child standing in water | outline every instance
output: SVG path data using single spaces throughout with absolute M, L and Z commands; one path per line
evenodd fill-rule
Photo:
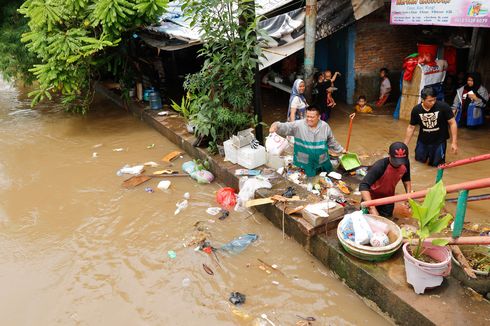
M 355 106 L 355 111 L 359 113 L 372 113 L 373 111 L 373 110 L 367 103 L 366 97 L 364 95 L 360 95 L 362 96 L 359 96 L 357 104 Z
M 334 87 L 334 83 L 336 79 L 340 74 L 339 72 L 335 72 L 335 73 L 332 77 L 332 73 L 329 69 L 324 72 L 324 77 L 327 90 L 326 105 L 327 105 L 326 112 L 326 121 L 329 119 L 331 111 L 332 108 L 336 106 L 336 103 L 332 95 L 332 93 L 335 89 Z

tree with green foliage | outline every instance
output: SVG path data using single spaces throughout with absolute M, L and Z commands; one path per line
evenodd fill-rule
M 188 75 L 184 86 L 191 95 L 191 105 L 199 106 L 199 112 L 191 119 L 197 130 L 198 135 L 210 138 L 210 148 L 212 152 L 216 152 L 216 145 L 221 143 L 237 131 L 251 126 L 254 122 L 253 116 L 249 113 L 253 96 L 252 87 L 254 83 L 255 70 L 261 53 L 261 48 L 257 38 L 267 39 L 266 34 L 258 28 L 259 17 L 255 15 L 254 0 L 190 0 L 183 7 L 184 12 L 191 20 L 191 26 L 199 28 L 202 33 L 203 46 L 199 53 L 205 60 L 201 70 L 194 74 Z
M 26 43 L 28 50 L 36 56 L 39 62 L 30 70 L 36 78 L 38 88 L 30 93 L 33 98 L 32 102 L 33 106 L 45 99 L 51 99 L 55 96 L 60 98 L 62 103 L 70 110 L 81 113 L 86 113 L 89 107 L 93 93 L 92 85 L 94 80 L 107 72 L 118 75 L 122 66 L 127 64 L 122 55 L 123 40 L 127 40 L 131 35 L 133 30 L 156 21 L 158 16 L 162 14 L 167 6 L 169 0 L 26 0 L 22 5 L 19 10 L 28 20 L 29 31 L 23 34 L 22 42 Z
M 19 0 L 15 1 L 0 1 L 0 73 L 5 80 L 17 79 L 29 84 L 34 80 L 34 76 L 29 70 L 37 62 L 35 55 L 29 52 L 21 42 L 21 35 L 28 31 L 27 21 L 17 10 L 23 1 Z

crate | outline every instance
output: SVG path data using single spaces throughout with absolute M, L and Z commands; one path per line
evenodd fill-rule
M 237 159 L 237 163 L 242 166 L 248 169 L 254 169 L 258 167 L 267 163 L 267 154 L 264 146 L 259 145 L 258 149 L 254 149 L 248 146 L 238 149 L 237 154 L 238 158 Z

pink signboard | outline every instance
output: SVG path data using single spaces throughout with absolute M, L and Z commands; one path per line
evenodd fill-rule
M 490 27 L 490 0 L 391 0 L 391 10 L 390 23 L 396 25 L 430 25 L 453 26 L 476 27 Z

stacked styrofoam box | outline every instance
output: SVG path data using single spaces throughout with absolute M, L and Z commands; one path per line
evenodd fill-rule
M 238 149 L 232 144 L 232 139 L 229 139 L 223 143 L 225 155 L 225 159 L 234 164 L 238 163 L 237 162 Z
M 237 163 L 242 166 L 248 169 L 254 169 L 262 165 L 266 164 L 267 160 L 267 154 L 264 146 L 259 145 L 258 149 L 254 149 L 249 146 L 246 146 L 238 149 L 237 154 Z

